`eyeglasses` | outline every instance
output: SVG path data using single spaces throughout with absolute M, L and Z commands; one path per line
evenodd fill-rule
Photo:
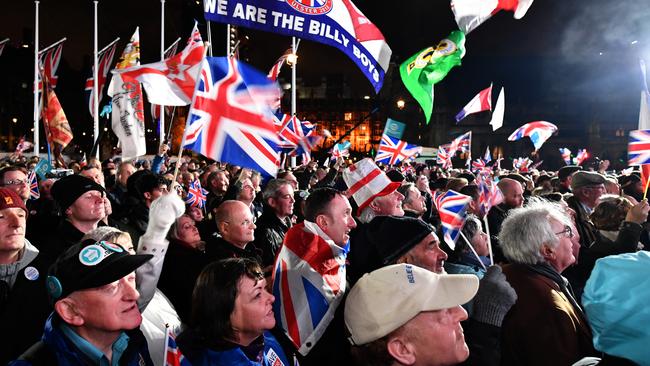
M 572 229 L 570 226 L 566 225 L 565 225 L 563 231 L 554 234 L 557 235 L 563 235 L 568 238 L 573 238 L 574 234 Z
M 26 178 L 24 179 L 17 179 L 9 180 L 4 183 L 4 186 L 9 186 L 26 184 L 30 181 Z

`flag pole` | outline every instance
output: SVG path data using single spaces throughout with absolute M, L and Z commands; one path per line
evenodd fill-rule
M 473 254 L 474 254 L 482 268 L 485 270 L 487 269 L 481 260 L 480 256 L 478 255 L 476 251 L 473 247 L 471 243 L 466 237 L 463 233 L 461 229 L 459 232 L 461 236 L 465 241 Z
M 67 37 L 65 37 L 63 38 L 47 47 L 46 47 L 38 52 L 39 56 L 40 55 L 53 48 L 54 47 L 67 40 Z M 4 42 L 0 42 L 1 45 Z
M 161 61 L 164 61 L 165 46 L 164 43 L 164 29 L 165 21 L 164 23 L 165 7 L 165 0 L 161 0 L 161 19 L 160 42 L 160 55 Z M 159 147 L 163 144 L 165 140 L 165 112 L 164 105 L 160 105 L 159 120 Z
M 93 134 L 94 138 L 94 142 L 93 145 L 97 144 L 99 135 L 99 113 L 98 106 L 99 102 L 98 97 L 98 41 L 97 13 L 98 0 L 94 0 L 94 35 L 93 40 L 94 46 L 93 65 L 94 63 L 93 74 L 93 108 L 94 130 Z M 99 147 L 95 153 L 95 157 L 99 159 Z
M 164 54 L 167 54 L 172 48 L 173 47 L 181 40 L 181 37 L 178 37 L 166 50 L 165 48 Z
M 297 118 L 296 114 L 297 110 L 296 91 L 297 57 L 292 64 L 291 89 L 291 114 L 292 118 Z M 295 56 L 297 52 L 298 45 L 296 41 L 296 37 L 292 37 L 292 52 Z M 296 165 L 296 157 L 292 156 L 290 160 L 290 164 L 293 169 Z
M 34 151 L 35 155 L 40 157 L 39 130 L 39 102 L 38 100 L 39 92 L 38 84 L 39 66 L 39 5 L 40 1 L 36 0 L 35 2 L 35 26 L 34 49 L 34 84 L 33 88 L 34 114 L 34 129 L 33 127 L 34 135 Z

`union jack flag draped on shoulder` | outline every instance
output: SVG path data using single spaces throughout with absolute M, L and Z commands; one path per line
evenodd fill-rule
M 436 192 L 434 196 L 434 203 L 439 214 L 441 220 L 443 236 L 444 240 L 451 249 L 455 249 L 455 244 L 466 219 L 466 206 L 473 199 L 470 197 L 451 190 L 445 192 Z
M 276 129 L 273 122 L 270 104 L 280 92 L 276 83 L 270 81 L 265 75 L 248 65 L 233 58 L 217 57 L 207 57 L 201 64 L 200 77 L 189 114 L 184 148 L 193 150 L 212 159 L 254 169 L 266 176 L 276 176 L 280 158 L 276 150 L 278 141 Z
M 422 148 L 420 146 L 414 145 L 390 136 L 386 134 L 383 134 L 379 145 L 375 159 L 375 162 L 390 165 L 394 165 L 399 163 L 403 160 L 413 157 L 420 153 Z
M 628 165 L 632 166 L 637 165 L 650 164 L 650 130 L 635 130 L 630 132 L 629 136 L 628 153 Z
M 337 246 L 316 224 L 306 221 L 289 229 L 275 261 L 273 279 L 273 292 L 275 299 L 273 306 L 275 317 L 288 337 L 302 355 L 306 355 L 318 341 L 333 318 L 346 290 L 346 260 L 349 244 L 344 248 Z
M 188 188 L 187 195 L 185 199 L 185 203 L 186 203 L 193 207 L 204 208 L 207 198 L 208 191 L 202 188 L 199 180 L 194 180 L 196 181 L 191 182 Z
M 38 181 L 37 176 L 34 170 L 30 170 L 28 174 L 27 178 L 30 184 L 30 199 L 35 200 L 39 198 L 40 198 L 40 193 L 38 185 Z

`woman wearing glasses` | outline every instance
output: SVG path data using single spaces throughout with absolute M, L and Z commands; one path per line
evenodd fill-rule
M 522 208 L 512 210 L 504 221 L 499 237 L 504 254 L 511 264 L 504 266 L 503 271 L 508 281 L 515 290 L 518 297 L 517 301 L 507 314 L 502 325 L 502 365 L 570 365 L 586 356 L 594 355 L 595 351 L 592 344 L 592 335 L 587 321 L 566 280 L 561 274 L 567 268 L 576 261 L 572 248 L 574 232 L 571 219 L 560 205 L 537 199 Z

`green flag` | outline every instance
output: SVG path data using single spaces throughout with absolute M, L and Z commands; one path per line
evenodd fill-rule
M 432 113 L 434 96 L 433 89 L 434 84 L 440 81 L 445 77 L 452 67 L 461 64 L 461 59 L 465 54 L 465 34 L 460 31 L 452 31 L 448 38 L 441 40 L 436 47 L 429 47 L 419 52 L 400 65 L 400 74 L 403 82 L 409 91 L 421 106 L 425 114 L 427 124 L 429 121 Z

